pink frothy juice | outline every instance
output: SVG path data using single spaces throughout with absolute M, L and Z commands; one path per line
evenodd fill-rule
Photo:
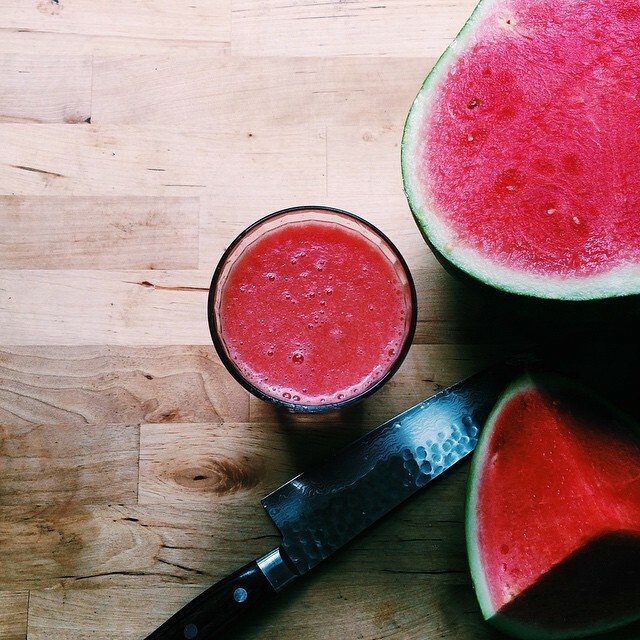
M 250 227 L 234 241 L 222 258 L 213 277 L 209 299 L 209 322 L 214 343 L 222 360 L 233 375 L 256 396 L 295 411 L 317 412 L 338 409 L 369 395 L 393 375 L 407 353 L 415 329 L 416 313 L 415 288 L 406 263 L 391 242 L 368 222 L 345 212 L 321 207 L 289 209 L 267 216 Z

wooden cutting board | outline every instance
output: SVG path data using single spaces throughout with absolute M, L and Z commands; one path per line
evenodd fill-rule
M 376 425 L 454 381 L 537 339 L 527 326 L 514 325 L 443 273 L 420 237 L 402 194 L 399 159 L 402 127 L 408 108 L 426 73 L 472 11 L 473 0 L 395 1 L 391 3 L 234 0 L 4 0 L 0 17 L 0 639 L 142 639 L 182 605 L 229 572 L 276 546 L 279 540 L 258 499 L 295 474 Z M 221 252 L 242 228 L 269 212 L 297 204 L 324 204 L 350 210 L 372 221 L 391 237 L 406 257 L 417 281 L 420 309 L 416 340 L 403 367 L 383 390 L 345 414 L 303 419 L 279 413 L 246 394 L 222 367 L 210 343 L 206 318 L 207 287 Z M 463 507 L 467 468 L 464 464 L 303 581 L 237 635 L 246 640 L 424 639 L 495 640 L 500 636 L 482 623 L 469 580 L 464 542 Z

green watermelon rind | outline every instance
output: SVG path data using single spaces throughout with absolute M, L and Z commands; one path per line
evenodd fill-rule
M 604 398 L 576 382 L 552 373 L 526 372 L 510 383 L 498 400 L 491 411 L 480 434 L 477 445 L 471 460 L 465 506 L 465 530 L 467 551 L 472 582 L 483 618 L 497 628 L 509 635 L 524 640 L 569 640 L 587 637 L 611 631 L 640 620 L 640 614 L 599 626 L 570 632 L 546 630 L 516 622 L 496 612 L 491 602 L 486 577 L 479 556 L 476 536 L 477 494 L 478 479 L 486 460 L 486 454 L 496 420 L 502 409 L 513 397 L 528 389 L 544 388 L 548 389 L 569 390 L 588 398 L 590 402 L 603 406 L 631 429 L 640 428 L 634 420 Z
M 483 467 L 496 418 L 500 413 L 505 404 L 516 394 L 531 386 L 533 382 L 530 376 L 526 374 L 510 384 L 500 397 L 490 413 L 480 434 L 477 445 L 472 457 L 471 461 L 465 506 L 465 531 L 469 563 L 472 580 L 477 599 L 484 619 L 494 622 L 496 612 L 491 602 L 486 575 L 477 551 L 478 547 L 476 535 L 477 494 L 475 490 L 477 486 L 476 481 Z
M 496 263 L 469 248 L 457 244 L 449 228 L 430 212 L 438 210 L 434 203 L 424 202 L 420 192 L 420 179 L 415 175 L 417 162 L 413 160 L 421 157 L 419 131 L 424 114 L 435 99 L 440 80 L 445 77 L 456 58 L 458 52 L 464 50 L 473 37 L 473 28 L 491 8 L 494 0 L 480 0 L 467 21 L 427 75 L 410 108 L 404 124 L 401 146 L 401 168 L 403 187 L 411 212 L 423 237 L 435 256 L 445 269 L 458 278 L 511 297 L 533 301 L 573 302 L 584 311 L 585 302 L 606 302 L 612 299 L 635 300 L 640 293 L 640 266 L 632 264 L 623 265 L 605 273 L 587 277 L 567 277 L 538 274 L 527 274 Z

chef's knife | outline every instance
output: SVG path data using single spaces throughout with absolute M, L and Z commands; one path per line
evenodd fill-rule
M 279 547 L 245 566 L 203 592 L 150 635 L 146 640 L 184 640 L 217 638 L 234 623 L 243 619 L 253 610 L 337 551 L 424 486 L 469 454 L 476 446 L 478 433 L 494 404 L 510 379 L 532 359 L 527 355 L 506 361 L 447 388 L 369 432 L 316 469 L 297 476 L 264 498 L 262 504 L 283 537 Z

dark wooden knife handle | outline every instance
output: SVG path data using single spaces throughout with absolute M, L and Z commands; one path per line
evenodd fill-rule
M 221 636 L 227 628 L 243 619 L 247 613 L 264 604 L 277 593 L 265 576 L 256 561 L 252 561 L 237 571 L 210 587 L 190 602 L 158 628 L 145 640 L 213 640 Z

